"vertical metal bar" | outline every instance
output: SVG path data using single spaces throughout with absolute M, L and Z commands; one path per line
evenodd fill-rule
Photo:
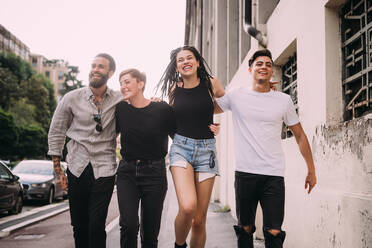
M 368 30 L 366 30 L 365 37 L 365 47 L 366 51 L 365 58 L 365 68 L 367 68 L 372 65 L 370 65 L 370 47 L 369 34 Z M 366 75 L 366 106 L 369 107 L 370 105 L 370 95 L 369 91 L 370 91 L 369 73 L 367 70 Z M 365 24 L 367 27 L 368 23 L 368 10 L 367 1 L 364 1 L 364 5 L 365 13 L 364 17 L 365 19 Z
M 371 39 L 372 30 L 365 28 L 371 23 L 368 23 L 368 0 L 364 0 L 354 1 L 348 0 L 342 9 L 340 16 L 341 22 L 342 48 L 343 68 L 343 91 L 345 102 L 345 120 L 361 117 L 365 113 L 372 110 L 371 98 L 372 99 L 370 86 L 372 86 L 370 72 L 367 70 L 372 67 L 372 62 L 371 58 L 372 50 L 372 37 Z

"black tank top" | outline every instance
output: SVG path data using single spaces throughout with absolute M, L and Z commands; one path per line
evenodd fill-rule
M 210 130 L 208 126 L 213 123 L 213 118 L 214 106 L 210 95 L 208 91 L 207 87 L 204 82 L 200 82 L 199 85 L 193 88 L 185 88 L 176 86 L 175 91 L 175 97 L 173 107 L 174 108 L 177 126 L 177 130 L 176 133 L 183 136 L 195 139 L 209 139 L 214 138 L 213 134 Z

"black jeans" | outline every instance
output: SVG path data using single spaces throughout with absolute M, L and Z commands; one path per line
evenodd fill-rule
M 106 247 L 106 238 L 105 225 L 109 204 L 112 196 L 115 180 L 115 176 L 97 178 L 95 180 L 92 167 L 90 163 L 79 177 L 74 176 L 69 170 L 67 170 L 68 180 L 68 194 L 71 219 L 71 225 L 73 226 L 73 230 L 76 248 L 102 248 Z
M 283 247 L 281 246 L 268 246 L 266 243 L 270 241 L 269 238 L 280 239 L 282 243 L 286 234 L 282 230 L 282 234 L 272 238 L 266 230 L 273 229 L 281 230 L 284 217 L 285 191 L 284 178 L 279 176 L 274 176 L 262 175 L 240 172 L 236 171 L 235 175 L 236 212 L 237 214 L 239 228 L 235 227 L 237 234 L 243 234 L 236 229 L 238 229 L 244 226 L 252 226 L 255 231 L 255 221 L 257 206 L 259 201 L 262 208 L 263 216 L 263 226 L 265 237 L 265 242 L 266 247 Z M 246 238 L 245 235 L 238 235 L 238 245 L 239 243 L 239 237 Z
M 138 232 L 140 226 L 141 243 L 142 248 L 150 248 L 157 247 L 158 243 L 158 236 L 160 228 L 162 209 L 163 211 L 163 204 L 167 190 L 167 181 L 165 164 L 164 159 L 154 161 L 133 161 L 127 162 L 121 159 L 117 173 L 117 193 L 119 206 L 120 216 L 121 238 L 120 243 L 122 248 L 136 248 Z M 139 201 L 141 201 L 141 220 L 140 225 L 138 215 Z

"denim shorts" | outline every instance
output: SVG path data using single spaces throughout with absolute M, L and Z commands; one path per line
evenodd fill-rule
M 194 171 L 201 172 L 207 172 L 219 175 L 218 174 L 218 163 L 216 155 L 216 143 L 215 139 L 194 139 L 175 134 L 170 150 L 169 154 L 170 160 L 170 166 L 182 167 L 186 168 L 187 162 L 194 167 Z

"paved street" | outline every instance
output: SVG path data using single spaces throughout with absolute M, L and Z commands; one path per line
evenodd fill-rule
M 70 219 L 69 210 L 65 212 L 14 232 L 8 237 L 0 239 L 0 247 L 15 248 L 31 247 L 46 248 L 52 247 L 55 248 L 69 248 L 74 246 L 72 230 L 70 223 Z M 211 202 L 208 214 L 207 223 L 207 239 L 206 248 L 236 248 L 236 238 L 232 227 L 236 222 L 231 216 L 230 212 L 225 213 L 217 212 L 220 206 Z M 174 235 L 173 222 L 178 209 L 177 201 L 171 176 L 169 173 L 168 178 L 169 187 L 164 206 L 161 229 L 159 237 L 159 248 L 174 247 Z M 120 234 L 118 222 L 119 211 L 118 212 L 116 191 L 114 193 L 110 205 L 106 229 L 108 233 L 107 240 L 107 248 L 120 248 Z M 255 248 L 263 248 L 264 246 L 262 241 L 256 241 Z
M 231 216 L 230 212 L 224 213 L 220 213 L 214 212 L 220 208 L 217 204 L 211 203 L 209 209 L 207 220 L 207 239 L 206 248 L 236 248 L 236 237 L 232 227 L 236 222 Z M 171 176 L 172 175 L 168 174 L 168 190 L 163 211 L 161 228 L 159 238 L 159 248 L 169 248 L 174 247 L 174 231 L 173 224 L 178 208 L 177 200 Z M 108 233 L 107 248 L 116 248 L 120 247 L 120 235 L 119 226 L 116 226 Z M 263 241 L 255 241 L 255 248 L 264 248 Z
M 73 239 L 72 228 L 70 224 L 70 216 L 69 211 L 65 211 L 65 212 L 40 222 L 27 227 L 21 229 L 13 233 L 9 236 L 5 238 L 0 239 L 0 247 L 15 248 L 31 247 L 46 248 L 69 248 L 74 247 L 74 243 Z M 116 193 L 114 193 L 111 202 L 108 216 L 107 220 L 107 224 L 113 221 L 118 215 L 117 204 L 117 200 Z

